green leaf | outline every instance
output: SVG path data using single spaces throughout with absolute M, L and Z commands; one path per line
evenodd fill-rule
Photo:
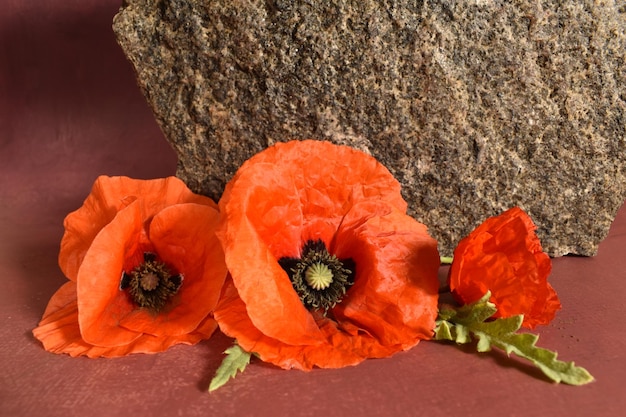
M 234 345 L 224 351 L 227 355 L 222 362 L 210 384 L 208 391 L 211 392 L 219 388 L 228 382 L 230 379 L 235 377 L 238 371 L 242 372 L 246 368 L 250 361 L 251 353 L 244 350 L 235 342 Z
M 517 333 L 523 321 L 522 315 L 485 321 L 490 318 L 496 311 L 495 305 L 489 302 L 490 292 L 476 302 L 455 309 L 448 307 L 442 307 L 435 327 L 435 340 L 449 340 L 461 344 L 467 343 L 472 340 L 471 335 L 477 340 L 477 352 L 487 352 L 494 347 L 504 350 L 509 355 L 513 353 L 534 363 L 544 374 L 557 383 L 562 382 L 574 385 L 581 385 L 594 381 L 593 377 L 583 368 L 575 366 L 573 362 L 565 362 L 557 360 L 557 353 L 535 346 L 539 336 L 528 333 Z

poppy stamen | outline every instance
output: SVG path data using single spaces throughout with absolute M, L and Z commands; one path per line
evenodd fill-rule
M 145 308 L 154 313 L 159 313 L 165 306 L 171 297 L 177 293 L 182 284 L 183 278 L 180 274 L 174 275 L 164 263 L 157 260 L 156 255 L 151 253 L 144 253 L 144 261 L 133 269 L 130 273 L 123 272 L 120 285 L 120 289 L 127 290 L 131 299 L 138 307 Z
M 150 291 L 154 290 L 159 284 L 160 280 L 158 276 L 154 273 L 150 272 L 140 277 L 140 285 L 143 290 Z
M 333 275 L 331 271 L 328 266 L 321 262 L 317 262 L 307 268 L 305 272 L 305 279 L 308 285 L 312 288 L 316 290 L 322 290 L 328 288 L 333 280 Z
M 279 263 L 289 276 L 293 287 L 304 305 L 311 310 L 323 310 L 324 314 L 342 300 L 348 289 L 354 283 L 355 265 L 352 259 L 339 260 L 336 256 L 330 254 L 322 240 L 308 240 L 303 247 L 301 258 L 292 258 L 286 257 L 279 259 Z

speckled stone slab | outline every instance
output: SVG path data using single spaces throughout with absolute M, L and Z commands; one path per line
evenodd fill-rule
M 614 1 L 462 1 L 368 0 L 338 1 L 126 0 L 113 25 L 117 39 L 136 71 L 139 84 L 167 138 L 179 156 L 178 174 L 192 189 L 218 199 L 225 184 L 245 159 L 278 141 L 312 138 L 353 146 L 377 157 L 400 181 L 412 215 L 429 226 L 432 234 L 440 241 L 441 254 L 450 255 L 457 242 L 484 219 L 517 204 L 528 212 L 536 223 L 545 250 L 554 256 L 570 253 L 592 256 L 607 233 L 615 214 L 626 198 L 626 34 L 626 6 Z

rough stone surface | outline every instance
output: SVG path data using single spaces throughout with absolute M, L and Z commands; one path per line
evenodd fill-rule
M 226 182 L 246 158 L 280 140 L 315 138 L 350 145 L 375 155 L 401 181 L 412 215 L 427 224 L 440 243 L 441 254 L 450 254 L 456 243 L 483 219 L 518 204 L 534 218 L 545 250 L 555 257 L 566 253 L 593 255 L 626 197 L 625 93 L 626 7 L 620 1 L 463 1 L 369 0 L 337 1 L 127 0 L 113 22 L 119 43 L 137 72 L 138 82 L 166 136 L 180 156 L 177 174 L 194 190 L 218 199 Z

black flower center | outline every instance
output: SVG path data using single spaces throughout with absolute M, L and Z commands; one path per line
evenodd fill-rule
M 355 263 L 351 258 L 341 260 L 330 254 L 322 240 L 308 240 L 303 247 L 301 258 L 283 257 L 277 261 L 287 273 L 294 289 L 305 306 L 311 310 L 323 310 L 324 314 L 342 300 L 348 289 L 354 283 Z
M 123 272 L 120 284 L 120 289 L 127 291 L 130 297 L 135 304 L 140 307 L 146 308 L 152 312 L 157 313 L 161 311 L 171 297 L 177 293 L 182 284 L 183 278 L 182 274 L 173 275 L 166 265 L 162 262 L 158 261 L 156 255 L 147 251 L 144 255 L 144 261 L 129 273 Z

